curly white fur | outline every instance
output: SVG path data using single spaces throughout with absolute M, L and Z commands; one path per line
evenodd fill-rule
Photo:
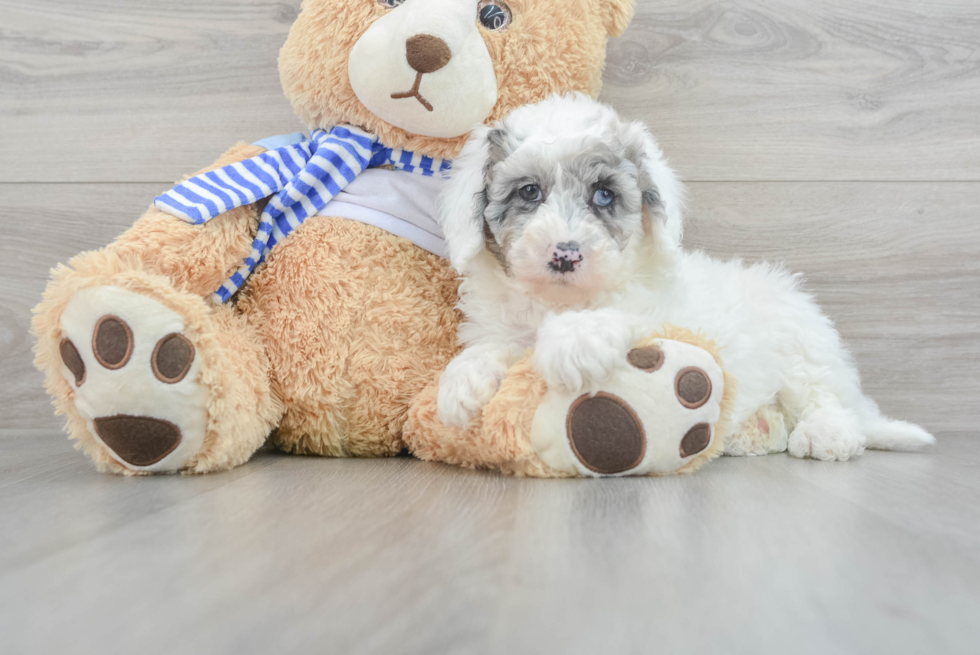
M 800 287 L 800 279 L 771 264 L 744 265 L 740 260 L 723 261 L 680 248 L 685 193 L 654 139 L 641 124 L 623 122 L 612 109 L 582 96 L 563 96 L 517 110 L 496 127 L 477 129 L 459 158 L 443 206 L 443 223 L 453 264 L 463 275 L 460 307 L 466 316 L 459 333 L 466 350 L 448 367 L 440 386 L 439 415 L 447 424 L 464 425 L 489 401 L 508 367 L 533 346 L 535 364 L 549 384 L 575 391 L 591 391 L 625 355 L 635 340 L 667 323 L 700 330 L 720 345 L 726 366 L 739 383 L 733 424 L 740 425 L 762 407 L 778 402 L 792 428 L 787 449 L 793 456 L 845 461 L 867 448 L 915 449 L 935 441 L 923 428 L 883 417 L 874 401 L 862 394 L 859 374 L 832 322 Z M 572 271 L 547 268 L 555 244 L 571 239 L 580 246 L 584 261 Z M 540 200 L 530 203 L 515 198 L 506 185 L 531 183 L 543 189 Z M 590 204 L 591 192 L 614 186 L 617 203 L 607 211 Z M 591 168 L 583 160 L 604 160 Z

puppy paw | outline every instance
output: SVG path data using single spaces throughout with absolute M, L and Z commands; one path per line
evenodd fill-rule
M 465 351 L 448 365 L 440 380 L 438 399 L 438 415 L 443 424 L 461 427 L 465 427 L 493 398 L 506 374 L 507 369 L 506 364 L 497 357 L 486 354 L 472 353 Z
M 748 418 L 726 441 L 724 454 L 730 456 L 755 456 L 787 451 L 788 434 L 783 413 L 779 406 L 769 405 L 760 408 L 755 414 Z
M 627 324 L 616 315 L 602 311 L 581 311 L 553 315 L 544 321 L 538 332 L 534 358 L 535 366 L 549 386 L 572 392 L 581 392 L 607 380 L 612 372 L 619 366 L 629 352 L 633 340 L 631 330 Z
M 855 415 L 842 408 L 818 408 L 798 423 L 788 439 L 788 451 L 792 456 L 800 458 L 810 458 L 826 461 L 845 461 L 863 453 L 865 449 L 865 439 Z

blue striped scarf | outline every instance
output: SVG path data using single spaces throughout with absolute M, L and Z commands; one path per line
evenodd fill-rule
M 386 148 L 377 137 L 350 126 L 338 126 L 329 131 L 314 130 L 309 141 L 267 151 L 255 157 L 189 179 L 154 200 L 158 209 L 192 223 L 202 224 L 232 209 L 271 197 L 262 215 L 251 253 L 240 268 L 212 296 L 216 303 L 225 303 L 242 287 L 258 265 L 265 260 L 274 246 L 285 238 L 309 217 L 315 215 L 361 173 L 368 168 L 388 166 L 425 176 L 447 176 L 452 162 L 419 155 L 406 150 Z

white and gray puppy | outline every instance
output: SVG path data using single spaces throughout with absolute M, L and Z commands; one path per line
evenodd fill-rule
M 459 333 L 465 349 L 447 368 L 440 383 L 439 414 L 444 423 L 463 426 L 493 397 L 508 367 L 533 347 L 536 366 L 549 384 L 577 392 L 591 392 L 625 358 L 634 341 L 667 323 L 698 330 L 718 342 L 727 368 L 739 382 L 733 424 L 741 425 L 761 408 L 778 402 L 791 430 L 787 446 L 792 455 L 842 461 L 871 448 L 913 449 L 935 441 L 921 427 L 883 417 L 874 401 L 863 395 L 858 373 L 832 322 L 799 286 L 797 278 L 765 263 L 746 267 L 739 261 L 722 261 L 681 249 L 684 192 L 654 139 L 642 124 L 623 121 L 612 109 L 581 95 L 557 97 L 517 110 L 498 125 L 476 129 L 457 161 L 443 204 L 443 224 L 453 266 L 463 275 L 460 308 L 466 316 Z M 735 434 L 726 450 L 743 455 L 745 446 Z

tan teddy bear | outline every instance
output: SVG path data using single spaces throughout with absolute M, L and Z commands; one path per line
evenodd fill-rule
M 474 123 L 494 121 L 516 107 L 561 91 L 598 92 L 608 36 L 622 33 L 632 14 L 631 0 L 306 0 L 280 57 L 283 88 L 299 116 L 313 132 L 309 137 L 235 146 L 204 172 L 163 195 L 136 224 L 105 249 L 81 254 L 55 270 L 42 303 L 35 309 L 36 361 L 59 413 L 66 415 L 69 435 L 104 469 L 130 474 L 219 471 L 242 464 L 272 435 L 272 444 L 287 452 L 336 456 L 384 456 L 404 450 L 402 431 L 410 403 L 456 352 L 456 278 L 442 254 L 434 206 L 441 179 Z

